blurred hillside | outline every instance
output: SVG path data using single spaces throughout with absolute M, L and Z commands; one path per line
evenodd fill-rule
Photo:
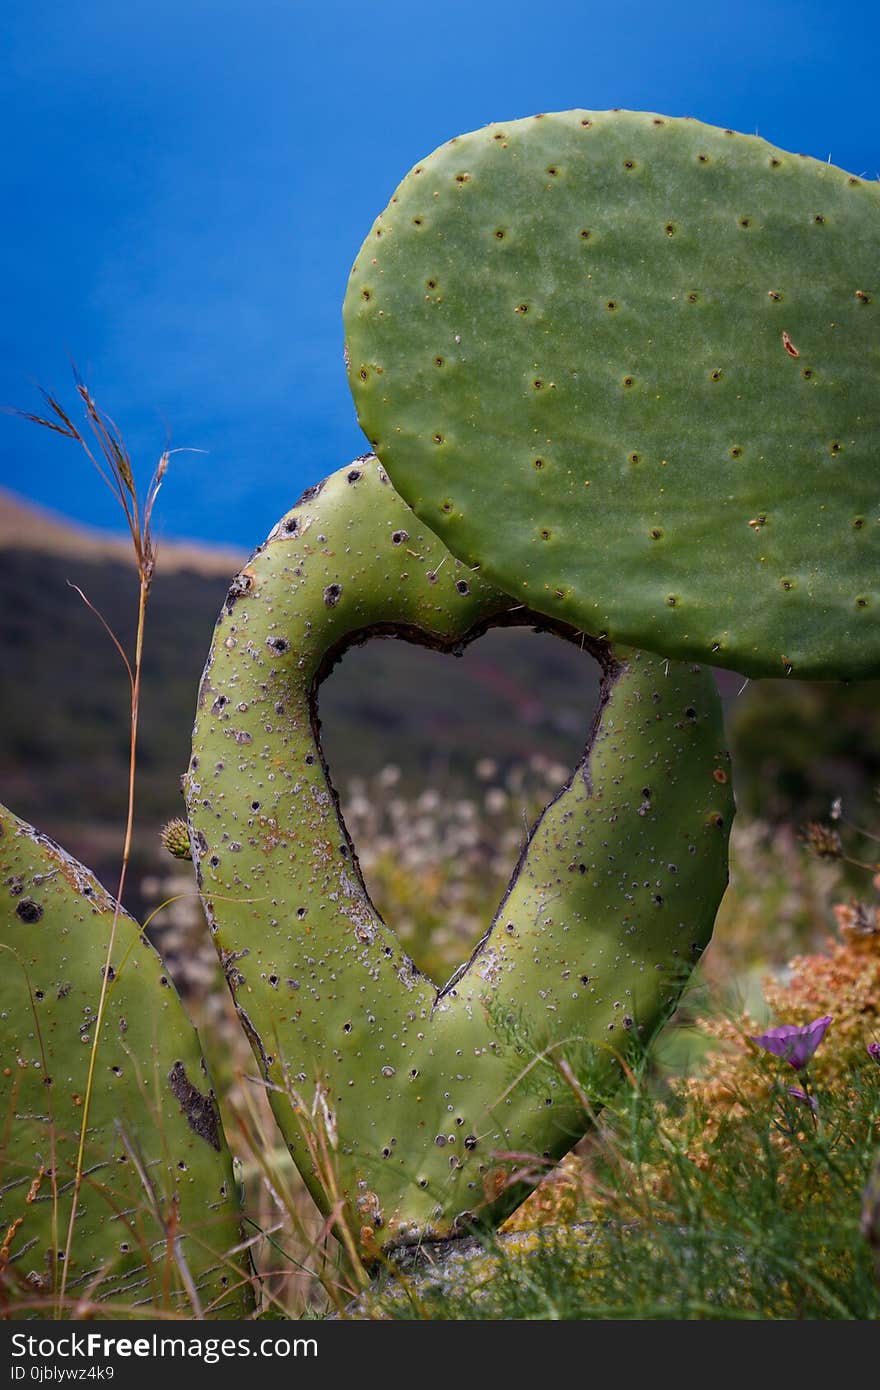
M 77 584 L 130 651 L 136 612 L 136 577 L 125 540 L 86 530 L 0 491 L 0 799 L 88 863 L 111 885 L 115 877 L 126 799 L 129 689 L 121 662 L 105 632 L 70 584 Z M 348 653 L 322 690 L 321 710 L 327 758 L 343 796 L 353 778 L 371 778 L 390 763 L 400 768 L 402 789 L 411 792 L 428 783 L 443 793 L 469 791 L 480 758 L 491 758 L 503 769 L 538 755 L 566 765 L 577 759 L 590 723 L 597 687 L 594 663 L 557 638 L 523 631 L 491 632 L 456 660 L 395 640 L 376 641 Z M 844 795 L 849 815 L 874 822 L 868 804 L 880 779 L 880 723 L 877 718 L 878 682 L 849 687 L 777 681 L 747 684 L 731 673 L 719 673 L 734 754 L 739 808 L 764 820 L 794 823 L 824 815 L 833 796 Z M 230 579 L 246 558 L 243 554 L 170 541 L 161 548 L 147 625 L 134 882 L 155 860 L 157 827 L 182 809 L 178 781 L 187 763 L 196 693 L 214 622 Z

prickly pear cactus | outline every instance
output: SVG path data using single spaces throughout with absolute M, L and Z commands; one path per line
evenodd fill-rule
M 362 426 L 400 493 L 452 551 L 529 606 L 586 631 L 669 655 L 708 661 L 756 676 L 863 677 L 880 673 L 880 517 L 878 513 L 880 185 L 748 137 L 690 121 L 640 113 L 573 111 L 495 125 L 452 140 L 411 171 L 374 225 L 357 257 L 345 304 L 349 375 Z
M 459 564 L 396 495 L 375 459 L 362 458 L 304 495 L 232 584 L 218 624 L 201 688 L 186 790 L 193 850 L 207 913 L 243 1028 L 249 1036 L 280 1127 L 313 1194 L 325 1212 L 342 1204 L 368 1258 L 377 1248 L 450 1234 L 475 1219 L 499 1220 L 527 1194 L 510 1183 L 507 1154 L 524 1151 L 561 1157 L 587 1127 L 583 1087 L 595 1107 L 620 1076 L 620 1058 L 646 1041 L 669 1011 L 711 931 L 726 878 L 726 843 L 733 808 L 717 696 L 710 674 L 590 640 L 585 645 L 603 667 L 600 712 L 582 762 L 537 823 L 497 914 L 468 962 L 444 985 L 419 973 L 370 902 L 320 749 L 317 686 L 349 644 L 392 634 L 453 652 L 494 624 L 535 623 L 535 615 Z M 544 625 L 580 643 L 582 635 L 549 619 Z
M 241 1317 L 253 1306 L 245 1255 L 232 1253 L 242 1240 L 232 1165 L 197 1039 L 158 956 L 130 917 L 121 911 L 89 1108 L 83 1175 L 67 1272 L 64 1308 L 98 1301 L 105 1310 L 168 1309 L 192 1316 Z M 3 1021 L 2 1099 L 3 1135 L 0 1145 L 0 1302 L 11 1316 L 53 1316 L 57 1311 L 90 1057 L 114 903 L 91 873 L 33 828 L 0 807 L 0 1015 Z

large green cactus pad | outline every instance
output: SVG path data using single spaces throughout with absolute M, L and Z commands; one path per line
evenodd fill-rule
M 364 1250 L 450 1234 L 470 1214 L 498 1221 L 529 1191 L 506 1183 L 507 1153 L 565 1154 L 589 1123 L 574 1078 L 578 1074 L 596 1106 L 620 1074 L 619 1059 L 665 1019 L 710 933 L 726 879 L 726 842 L 732 807 L 717 695 L 709 673 L 587 640 L 603 671 L 600 713 L 582 763 L 536 824 L 498 913 L 467 965 L 442 987 L 418 972 L 371 903 L 322 757 L 316 699 L 319 683 L 346 646 L 371 636 L 400 635 L 452 652 L 496 623 L 534 622 L 536 616 L 459 564 L 397 496 L 375 459 L 364 458 L 305 495 L 233 583 L 219 621 L 202 685 L 186 789 L 193 843 L 206 910 L 244 1029 L 251 1041 L 278 1123 L 311 1190 L 325 1212 L 344 1202 L 350 1223 L 363 1231 Z M 545 625 L 581 643 L 575 631 L 548 620 Z
M 574 111 L 494 125 L 448 142 L 409 173 L 370 232 L 354 266 L 345 306 L 349 377 L 363 428 L 401 494 L 457 555 L 530 606 L 594 634 L 675 656 L 703 659 L 753 675 L 856 678 L 880 672 L 880 331 L 880 187 L 832 166 L 779 150 L 762 140 L 684 120 L 639 113 Z
M 232 1167 L 197 1038 L 159 958 L 131 917 L 120 911 L 88 1115 L 83 1174 L 66 1276 L 65 1304 L 58 1303 L 99 996 L 115 904 L 91 873 L 27 824 L 0 807 L 0 1015 L 2 1022 L 0 1177 L 0 1298 L 8 1316 L 50 1316 L 84 1303 L 132 1313 L 145 1307 L 213 1317 L 241 1317 L 253 1306 L 245 1256 L 228 1254 L 240 1245 L 239 1214 Z

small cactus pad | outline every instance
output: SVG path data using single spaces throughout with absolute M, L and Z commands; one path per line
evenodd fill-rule
M 577 1075 L 597 1107 L 630 1047 L 644 1044 L 669 1011 L 710 933 L 726 879 L 726 846 L 732 806 L 717 694 L 709 673 L 587 640 L 603 671 L 600 714 L 583 760 L 535 826 L 498 913 L 466 964 L 441 988 L 417 970 L 371 904 L 321 751 L 316 689 L 348 645 L 391 634 L 453 652 L 494 624 L 535 623 L 535 615 L 461 565 L 400 500 L 377 461 L 367 456 L 310 490 L 233 582 L 218 623 L 200 694 L 186 794 L 203 899 L 242 1025 L 250 1038 L 276 1117 L 305 1180 L 325 1212 L 342 1200 L 366 1259 L 379 1247 L 450 1235 L 474 1218 L 499 1220 L 528 1193 L 522 1184 L 511 1186 L 505 1153 L 564 1154 L 588 1127 Z M 581 644 L 581 635 L 551 619 L 540 624 Z
M 81 1186 L 65 1284 L 65 1310 L 94 1302 L 115 1313 L 150 1308 L 210 1317 L 243 1317 L 253 1305 L 245 1255 L 227 1255 L 240 1244 L 239 1215 L 231 1163 L 197 1039 L 159 957 L 130 916 L 120 910 L 88 1112 Z M 98 1007 L 115 904 L 91 873 L 44 836 L 0 806 L 0 1013 L 3 1018 L 0 1165 L 0 1304 L 8 1316 L 57 1317 L 74 1182 Z
M 864 677 L 880 674 L 880 185 L 749 137 L 686 120 L 641 113 L 572 111 L 490 126 L 447 143 L 408 174 L 369 233 L 352 272 L 345 305 L 348 372 L 363 429 L 399 491 L 451 551 L 529 606 L 587 631 L 672 656 L 709 661 L 755 676 Z

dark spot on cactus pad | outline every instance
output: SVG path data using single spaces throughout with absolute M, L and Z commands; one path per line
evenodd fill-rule
M 794 588 L 794 581 L 788 578 L 783 578 L 780 582 L 780 587 L 784 590 L 788 591 Z
M 329 607 L 335 606 L 338 602 L 342 592 L 342 585 L 336 582 L 325 587 L 323 594 L 323 602 Z
M 709 156 L 704 153 L 700 153 L 697 157 L 699 163 L 703 164 L 707 164 L 709 161 Z
M 740 457 L 743 453 L 741 446 L 737 445 L 731 446 L 730 452 L 730 457 L 735 459 Z
M 391 538 L 394 545 L 399 545 L 409 539 L 408 531 L 402 530 L 398 530 L 393 533 Z
M 591 231 L 588 229 L 581 229 L 579 234 L 581 239 L 586 240 L 591 237 Z
M 706 823 L 714 828 L 721 830 L 724 828 L 724 818 L 718 813 L 710 813 Z
M 782 341 L 785 351 L 794 358 L 800 357 L 799 351 L 794 345 L 788 333 L 783 330 L 782 335 Z
M 781 302 L 783 297 L 781 293 L 777 291 L 773 290 L 768 290 L 768 298 L 772 301 L 777 302 Z
M 323 490 L 326 479 L 321 481 L 305 489 L 293 506 L 298 507 L 306 503 L 315 499 Z
M 288 640 L 282 637 L 275 636 L 266 639 L 266 644 L 271 650 L 280 655 L 289 650 L 290 644 Z
M 726 784 L 729 779 L 725 770 L 717 767 L 713 772 L 713 779 L 719 784 Z
M 855 295 L 856 299 L 863 305 L 868 305 L 871 301 L 870 296 L 862 290 L 856 290 Z
M 658 527 L 655 527 L 650 530 L 649 535 L 652 540 L 658 540 L 662 538 L 664 533 L 662 529 Z
M 361 470 L 357 469 L 351 469 L 346 476 L 346 481 L 350 484 L 356 483 L 363 475 Z
M 813 220 L 815 224 L 824 225 L 826 221 L 825 215 L 821 214 L 816 214 Z
M 309 753 L 305 755 L 304 761 L 306 765 L 310 766 L 314 764 L 316 760 L 314 754 Z
M 543 468 L 545 463 L 544 458 L 538 457 L 533 460 L 533 464 L 534 468 L 539 470 Z
M 674 236 L 677 230 L 675 224 L 671 223 L 667 223 L 664 228 L 665 234 L 669 237 Z
M 865 523 L 865 518 L 861 516 L 856 516 L 851 523 L 853 529 L 861 529 Z
M 781 167 L 781 161 L 776 157 L 772 157 L 768 160 L 770 168 L 777 168 Z
M 618 308 L 616 301 L 612 300 L 608 300 L 606 304 L 606 309 L 610 311 L 614 311 Z
M 467 596 L 470 592 L 469 584 L 465 580 L 461 579 L 456 582 L 455 586 L 458 593 L 463 596 Z
M 551 530 L 544 528 L 540 532 L 540 538 L 545 541 L 549 540 L 551 538 L 552 534 Z
M 455 175 L 455 181 L 461 185 L 470 181 L 471 175 L 467 172 L 461 172 Z
M 697 712 L 694 708 L 689 706 L 685 710 L 685 715 L 689 720 L 694 721 L 698 718 Z
M 444 360 L 443 357 L 438 355 L 439 356 L 435 356 L 433 360 L 435 367 L 442 368 L 444 364 Z
M 431 278 L 426 281 L 426 287 L 432 290 L 437 287 L 437 282 L 435 279 Z
M 288 517 L 281 523 L 281 530 L 283 534 L 289 537 L 295 536 L 298 532 L 299 526 L 298 518 L 294 517 Z
M 226 596 L 225 607 L 227 614 L 231 614 L 235 604 L 238 599 L 249 592 L 252 586 L 252 577 L 246 573 L 241 573 L 233 579 Z
M 16 914 L 25 924 L 33 924 L 40 920 L 43 915 L 44 908 L 32 898 L 22 898 L 16 907 Z
M 529 311 L 529 305 L 524 302 L 517 305 L 514 312 L 521 315 L 526 315 Z
M 628 375 L 624 377 L 622 383 L 625 388 L 629 388 L 633 386 L 634 382 L 634 378 Z
M 838 441 L 832 441 L 829 447 L 829 450 L 832 456 L 836 457 L 841 452 L 842 446 Z
M 297 908 L 296 913 L 297 917 L 301 920 L 305 917 L 307 912 L 307 908 L 303 906 Z
M 190 1127 L 196 1135 L 208 1142 L 217 1152 L 221 1151 L 219 1117 L 213 1094 L 203 1095 L 188 1079 L 184 1065 L 181 1061 L 176 1061 L 168 1074 L 168 1082 L 171 1090 L 180 1105 Z
M 698 301 L 699 297 L 698 293 L 694 291 L 690 291 L 687 296 L 687 301 L 690 303 L 695 303 Z
M 438 445 L 443 444 L 443 436 L 440 432 L 435 432 L 432 437 L 434 443 Z
M 624 160 L 624 167 L 627 171 L 631 171 L 635 169 L 636 165 L 635 161 L 631 159 Z
M 496 229 L 494 234 L 496 239 L 500 240 L 504 239 L 506 234 L 504 230 L 500 228 Z
M 666 604 L 671 607 L 677 606 L 678 598 L 674 595 L 668 595 L 666 599 Z
M 864 608 L 868 606 L 868 598 L 859 596 L 855 601 L 856 606 L 860 608 Z
M 722 371 L 716 368 L 711 371 L 710 376 L 710 380 L 714 382 L 719 381 L 722 377 Z

